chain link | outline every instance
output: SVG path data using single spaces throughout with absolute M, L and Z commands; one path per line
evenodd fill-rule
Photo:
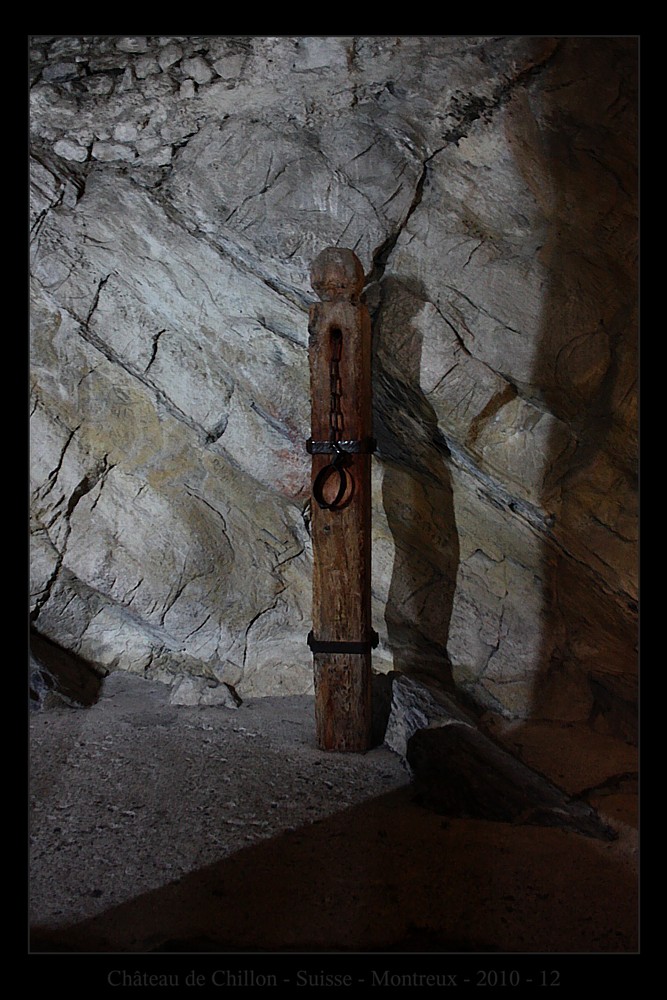
M 343 415 L 340 406 L 342 387 L 339 368 L 342 352 L 342 334 L 340 330 L 333 330 L 332 335 L 333 346 L 330 367 L 330 406 L 329 429 L 329 441 L 336 442 L 342 439 L 344 426 Z

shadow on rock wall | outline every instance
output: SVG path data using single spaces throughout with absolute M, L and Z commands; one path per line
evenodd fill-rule
M 390 277 L 382 283 L 382 305 L 374 330 L 374 427 L 383 468 L 382 503 L 393 542 L 393 563 L 384 615 L 394 670 L 414 676 L 426 675 L 449 688 L 454 687 L 447 645 L 459 560 L 459 543 L 455 520 L 452 485 L 446 461 L 450 453 L 438 427 L 437 417 L 420 385 L 423 334 L 414 320 L 427 297 L 422 288 Z
M 450 684 L 464 663 L 466 684 L 485 702 L 524 719 L 593 722 L 601 731 L 633 740 L 636 729 L 635 479 L 636 431 L 634 404 L 636 349 L 633 321 L 636 297 L 635 245 L 636 43 L 634 39 L 563 39 L 536 87 L 528 74 L 502 111 L 504 141 L 534 208 L 528 227 L 536 258 L 525 281 L 525 319 L 535 315 L 532 338 L 520 318 L 510 322 L 507 352 L 490 350 L 505 388 L 471 424 L 464 444 L 458 424 L 447 427 L 447 405 L 437 414 L 424 390 L 422 344 L 437 289 L 413 280 L 401 266 L 383 281 L 374 327 L 375 428 L 382 467 L 382 502 L 391 539 L 375 538 L 377 561 L 390 582 L 384 611 L 388 644 L 396 670 Z M 472 552 L 481 530 L 469 512 L 457 530 L 451 477 L 463 461 L 477 466 L 491 530 L 517 532 L 516 553 L 505 552 L 500 534 L 496 542 L 502 559 L 490 561 L 501 597 L 497 609 L 473 601 L 459 614 L 468 636 L 459 634 L 447 652 L 453 608 L 465 593 L 455 595 L 460 557 L 459 533 Z M 520 270 L 512 258 L 514 235 L 510 233 L 493 253 L 505 253 L 506 271 L 479 272 L 489 291 L 495 279 L 506 283 L 497 293 L 506 298 Z M 476 666 L 470 642 L 479 629 L 488 663 Z M 443 430 L 461 452 L 452 461 Z M 442 281 L 457 281 L 443 259 Z M 458 582 L 467 588 L 473 562 Z M 472 348 L 484 359 L 484 342 Z M 517 261 L 531 255 L 522 245 Z M 494 500 L 502 513 L 493 521 Z
M 538 91 L 520 90 L 508 109 L 505 133 L 516 162 L 537 203 L 545 238 L 538 255 L 548 278 L 530 384 L 521 389 L 555 417 L 546 447 L 543 490 L 539 502 L 552 526 L 545 539 L 543 554 L 543 610 L 539 657 L 534 677 L 532 712 L 534 718 L 588 719 L 604 731 L 632 739 L 636 733 L 636 564 L 635 492 L 636 488 L 636 233 L 636 39 L 570 39 L 554 61 L 548 83 Z

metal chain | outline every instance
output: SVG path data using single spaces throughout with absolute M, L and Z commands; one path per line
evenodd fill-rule
M 332 333 L 333 347 L 330 366 L 330 408 L 329 431 L 329 441 L 334 442 L 341 440 L 344 426 L 343 419 L 343 414 L 340 407 L 340 402 L 342 394 L 342 387 L 339 368 L 342 352 L 342 334 L 340 330 L 334 330 Z

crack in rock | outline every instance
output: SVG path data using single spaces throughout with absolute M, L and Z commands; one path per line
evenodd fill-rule
M 106 360 L 122 368 L 129 376 L 143 384 L 151 393 L 158 404 L 163 406 L 172 416 L 191 429 L 205 446 L 216 440 L 222 432 L 216 434 L 216 428 L 213 432 L 214 436 L 210 437 L 211 433 L 177 406 L 166 393 L 147 377 L 145 371 L 140 371 L 124 359 L 88 327 L 94 313 L 97 308 L 102 290 L 112 273 L 100 280 L 92 303 L 86 318 L 82 319 L 70 310 L 65 310 L 79 324 L 78 335 L 89 344 L 101 353 Z
M 540 61 L 529 65 L 521 70 L 517 74 L 495 89 L 489 98 L 472 95 L 457 109 L 459 121 L 443 135 L 444 145 L 457 144 L 460 140 L 467 137 L 472 125 L 480 119 L 488 122 L 497 109 L 508 103 L 515 90 L 522 86 L 548 68 L 557 56 L 564 42 L 560 39 L 555 42 L 551 51 Z
M 158 346 L 160 338 L 166 331 L 164 328 L 157 333 L 153 337 L 152 348 L 152 352 L 151 357 L 144 371 L 144 375 L 148 372 L 155 360 L 157 355 Z
M 75 435 L 82 425 L 78 424 L 69 434 L 63 446 L 57 465 L 48 475 L 46 486 L 41 492 L 42 499 L 48 496 L 55 486 L 68 448 Z
M 108 463 L 108 455 L 105 455 L 95 468 L 92 473 L 86 473 L 72 492 L 63 515 L 66 523 L 66 528 L 61 550 L 58 553 L 55 566 L 41 596 L 36 602 L 30 614 L 30 623 L 36 622 L 44 606 L 50 598 L 53 588 L 62 568 L 66 553 L 67 546 L 72 529 L 71 518 L 79 502 L 102 480 L 102 486 L 108 474 L 115 466 Z
M 422 171 L 417 181 L 412 201 L 402 221 L 373 254 L 373 262 L 366 284 L 369 285 L 382 280 L 389 258 L 410 219 L 421 203 L 431 161 L 449 145 L 457 145 L 462 138 L 466 138 L 473 123 L 481 118 L 488 121 L 496 110 L 506 104 L 516 89 L 548 67 L 559 51 L 562 43 L 557 41 L 552 50 L 542 61 L 530 65 L 522 70 L 514 77 L 496 89 L 489 99 L 473 95 L 457 110 L 458 124 L 442 135 L 443 143 L 423 160 Z M 466 264 L 479 247 L 481 243 L 471 253 Z
M 188 494 L 201 502 L 211 510 L 222 522 L 222 530 L 225 537 L 231 548 L 231 543 L 227 533 L 227 526 L 225 518 L 220 510 L 211 503 L 191 486 L 186 483 L 185 487 Z
M 242 662 L 242 668 L 245 672 L 247 658 L 249 633 L 258 620 L 260 618 L 269 612 L 275 610 L 277 607 L 279 599 L 279 594 L 271 606 L 262 609 L 255 614 L 250 621 L 245 631 L 244 646 Z

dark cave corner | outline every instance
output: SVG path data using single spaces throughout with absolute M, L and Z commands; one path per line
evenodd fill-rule
M 85 708 L 94 705 L 99 699 L 103 679 L 107 671 L 102 673 L 89 662 L 75 653 L 64 648 L 32 629 L 30 635 L 29 666 L 29 704 L 31 711 L 66 706 L 77 708 Z
M 538 253 L 550 277 L 543 294 L 540 338 L 528 390 L 540 405 L 571 429 L 574 446 L 564 451 L 559 427 L 555 423 L 549 444 L 540 506 L 555 517 L 543 545 L 543 608 L 541 645 L 532 695 L 531 718 L 588 724 L 594 731 L 637 745 L 638 733 L 637 608 L 633 593 L 638 569 L 634 514 L 637 480 L 637 419 L 634 407 L 637 372 L 637 178 L 636 167 L 637 105 L 637 39 L 569 39 L 552 66 L 552 82 L 537 95 L 528 89 L 518 94 L 508 114 L 507 137 L 519 170 L 533 194 L 545 239 Z M 567 116 L 566 83 L 578 69 L 580 121 L 575 129 Z M 536 108 L 531 104 L 540 101 L 539 117 L 554 124 L 535 139 Z M 569 224 L 556 226 L 554 220 L 565 218 Z

